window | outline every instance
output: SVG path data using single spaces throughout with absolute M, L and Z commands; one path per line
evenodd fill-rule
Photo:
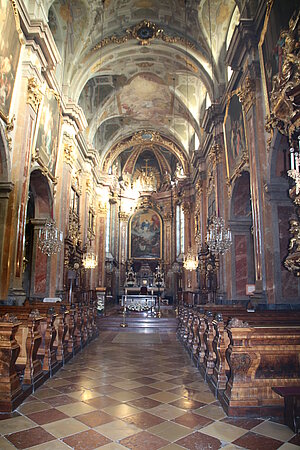
M 107 212 L 106 229 L 106 235 L 105 250 L 106 254 L 109 254 L 110 252 L 110 237 L 111 219 L 111 212 L 110 203 Z
M 79 195 L 73 187 L 71 189 L 70 203 L 70 207 L 71 211 L 75 213 L 79 216 Z
M 89 210 L 88 221 L 88 226 L 89 230 L 93 233 L 95 232 L 95 217 L 93 211 Z
M 184 212 L 182 206 L 183 205 L 177 205 L 176 208 L 176 253 L 177 257 L 181 254 L 185 253 L 184 252 Z

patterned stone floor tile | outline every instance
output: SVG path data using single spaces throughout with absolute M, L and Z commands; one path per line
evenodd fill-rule
M 76 450 L 93 450 L 97 448 L 106 444 L 110 443 L 110 439 L 107 438 L 94 430 L 89 430 L 69 436 L 62 440 L 73 449 Z
M 216 450 L 220 449 L 222 445 L 220 440 L 216 438 L 203 434 L 202 433 L 197 431 L 197 432 L 191 434 L 186 437 L 176 441 L 176 444 L 180 445 L 185 448 L 189 450 Z
M 164 446 L 169 442 L 159 437 L 149 433 L 146 431 L 144 431 L 124 439 L 120 441 L 120 443 L 131 450 L 157 450 Z
M 246 449 L 253 450 L 275 450 L 279 448 L 282 444 L 282 442 L 250 431 L 234 441 L 232 443 L 236 445 Z
M 137 414 L 122 419 L 128 423 L 129 423 L 133 424 L 142 429 L 146 429 L 164 422 L 164 419 L 144 411 Z
M 18 449 L 26 449 L 41 443 L 49 442 L 55 440 L 55 437 L 40 427 L 36 427 L 29 430 L 21 431 L 11 434 L 5 437 Z M 49 448 L 51 447 L 49 443 Z
M 174 422 L 185 426 L 194 429 L 198 429 L 206 426 L 213 422 L 212 420 L 208 418 L 191 412 L 188 412 L 174 419 Z

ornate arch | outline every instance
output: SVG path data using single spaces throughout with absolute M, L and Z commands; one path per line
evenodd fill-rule
M 178 147 L 175 143 L 168 139 L 164 137 L 158 132 L 146 131 L 141 131 L 136 133 L 127 140 L 126 141 L 122 141 L 114 145 L 104 156 L 100 165 L 100 167 L 104 172 L 108 172 L 109 167 L 110 167 L 118 156 L 125 150 L 130 147 L 134 147 L 138 145 L 145 144 L 157 144 L 161 145 L 165 147 L 173 154 L 174 154 L 181 164 L 185 175 L 189 175 L 189 161 L 187 156 L 183 150 Z

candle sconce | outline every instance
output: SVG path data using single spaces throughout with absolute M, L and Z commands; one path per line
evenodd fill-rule
M 300 133 L 292 142 L 293 144 L 290 149 L 290 164 L 291 168 L 287 172 L 288 176 L 294 180 L 295 184 L 289 191 L 290 198 L 291 198 L 296 206 L 296 215 L 290 218 L 290 226 L 289 231 L 292 236 L 289 241 L 288 254 L 284 262 L 284 267 L 298 277 L 300 276 L 300 222 L 299 218 L 300 208 L 300 142 Z M 299 129 L 296 131 L 299 133 Z

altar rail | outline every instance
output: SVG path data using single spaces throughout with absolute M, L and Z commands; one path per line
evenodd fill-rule
M 179 324 L 177 332 L 180 339 L 191 354 L 192 359 L 229 416 L 283 416 L 283 399 L 273 391 L 271 387 L 300 385 L 300 316 L 291 311 L 264 311 L 251 313 L 240 307 L 205 305 L 200 309 L 183 307 L 179 309 Z
M 24 306 L 0 306 L 0 413 L 10 413 L 30 394 L 69 360 L 89 342 L 98 335 L 98 329 L 96 323 L 97 311 L 96 301 L 92 300 L 84 304 L 65 305 L 58 303 L 25 302 Z

